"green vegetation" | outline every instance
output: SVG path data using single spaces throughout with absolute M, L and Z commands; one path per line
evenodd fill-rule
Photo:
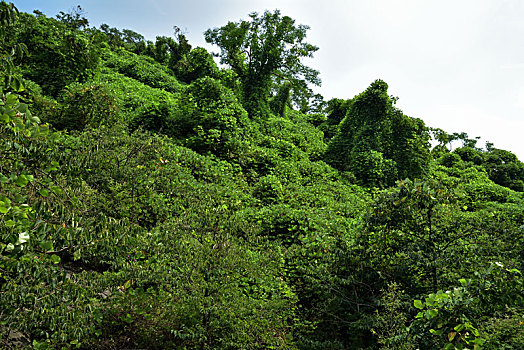
M 205 48 L 193 48 L 179 31 L 151 42 L 129 29 L 90 28 L 80 9 L 56 18 L 20 13 L 10 4 L 0 2 L 0 348 L 55 349 L 196 349 L 520 349 L 524 347 L 524 165 L 511 152 L 492 147 L 480 148 L 464 133 L 449 134 L 403 114 L 383 81 L 377 80 L 355 98 L 324 100 L 310 91 L 308 83 L 319 84 L 318 73 L 300 62 L 318 49 L 304 42 L 307 28 L 275 10 L 205 32 L 207 41 L 219 45 L 224 68 L 219 68 Z M 462 146 L 451 151 L 450 144 L 462 140 Z

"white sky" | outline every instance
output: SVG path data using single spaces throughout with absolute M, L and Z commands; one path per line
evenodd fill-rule
M 449 132 L 467 132 L 470 137 L 483 136 L 478 146 L 483 146 L 485 141 L 493 142 L 496 147 L 510 150 L 524 160 L 524 1 L 516 0 L 345 0 L 282 0 L 278 1 L 206 0 L 181 1 L 175 0 L 14 0 L 15 5 L 22 11 L 29 12 L 37 8 L 50 17 L 61 11 L 67 12 L 78 4 L 82 6 L 92 26 L 99 26 L 102 22 L 121 29 L 131 29 L 152 40 L 157 35 L 172 35 L 174 25 L 183 29 L 191 44 L 218 51 L 204 42 L 203 35 L 205 30 L 247 17 L 250 12 L 279 9 L 298 23 L 311 26 L 307 41 L 319 47 L 314 59 L 307 61 L 308 65 L 320 71 L 323 86 L 316 90 L 326 97 L 350 98 L 366 89 L 373 80 L 380 78 L 389 83 L 389 93 L 400 98 L 396 105 L 407 115 L 423 119 L 428 126 L 438 127 Z

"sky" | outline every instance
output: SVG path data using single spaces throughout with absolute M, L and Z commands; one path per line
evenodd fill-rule
M 363 91 L 376 79 L 382 79 L 389 84 L 389 94 L 399 97 L 397 105 L 406 115 L 422 119 L 428 126 L 441 128 L 449 133 L 466 132 L 471 138 L 482 136 L 477 146 L 483 146 L 487 140 L 496 147 L 511 151 L 524 161 L 524 19 L 524 1 L 516 0 L 286 0 L 275 1 L 215 0 L 13 0 L 19 10 L 30 13 L 36 8 L 51 18 L 61 11 L 68 12 L 80 4 L 92 27 L 103 23 L 122 29 L 130 29 L 152 40 L 158 35 L 173 36 L 173 25 L 181 28 L 193 47 L 200 46 L 217 53 L 219 49 L 206 43 L 203 34 L 206 29 L 224 26 L 228 22 L 248 18 L 249 13 L 279 9 L 282 14 L 294 18 L 297 24 L 310 25 L 306 41 L 319 47 L 313 58 L 304 62 L 321 73 L 322 86 L 314 89 L 327 100 L 334 97 L 348 99 Z

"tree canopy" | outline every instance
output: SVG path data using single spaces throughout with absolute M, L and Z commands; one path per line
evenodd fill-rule
M 329 117 L 338 112 L 333 118 L 341 118 L 340 110 L 347 110 L 346 114 L 340 123 L 338 131 L 329 144 L 326 154 L 326 160 L 338 169 L 353 172 L 361 184 L 381 187 L 393 185 L 396 180 L 408 177 L 413 178 L 421 176 L 426 171 L 429 161 L 429 136 L 427 128 L 422 120 L 405 116 L 402 111 L 394 106 L 396 99 L 387 94 L 388 86 L 383 80 L 376 80 L 362 93 L 357 96 L 343 107 L 337 107 L 343 104 L 335 100 L 331 104 Z
M 311 57 L 318 48 L 306 42 L 306 33 L 309 27 L 305 25 L 296 25 L 294 20 L 290 17 L 281 15 L 280 11 L 276 10 L 272 12 L 267 11 L 260 15 L 252 13 L 249 21 L 230 22 L 223 27 L 206 30 L 205 35 L 206 41 L 219 46 L 221 50 L 220 57 L 222 63 L 229 65 L 238 76 L 242 84 L 242 96 L 243 104 L 250 116 L 265 116 L 269 113 L 268 100 L 272 88 L 276 81 L 287 81 L 295 85 L 305 82 L 320 85 L 319 72 L 305 65 L 300 60 L 305 57 Z

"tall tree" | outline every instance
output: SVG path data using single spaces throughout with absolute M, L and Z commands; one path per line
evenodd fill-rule
M 266 116 L 269 112 L 268 99 L 275 80 L 288 81 L 294 86 L 306 82 L 320 85 L 319 72 L 301 63 L 301 57 L 311 57 L 318 48 L 304 41 L 309 27 L 304 25 L 295 25 L 295 21 L 291 17 L 281 15 L 280 11 L 276 10 L 272 13 L 267 10 L 261 17 L 256 13 L 250 14 L 250 21 L 231 22 L 220 28 L 210 29 L 205 32 L 206 41 L 219 46 L 221 50 L 221 63 L 228 64 L 238 76 L 242 84 L 242 98 L 243 104 L 250 116 Z

